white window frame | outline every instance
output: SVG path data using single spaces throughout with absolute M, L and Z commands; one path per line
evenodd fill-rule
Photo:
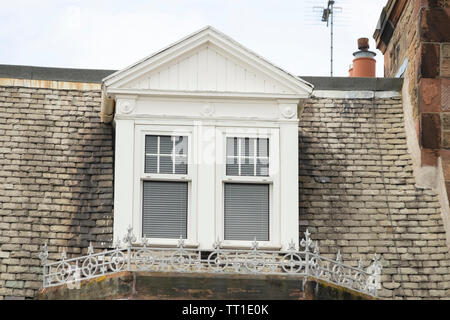
M 279 143 L 279 128 L 231 127 L 216 127 L 216 229 L 216 235 L 222 241 L 222 245 L 226 248 L 251 248 L 253 240 L 249 241 L 241 240 L 225 240 L 224 235 L 224 230 L 225 226 L 224 219 L 224 187 L 225 183 L 257 183 L 269 185 L 269 241 L 258 241 L 259 248 L 270 248 L 279 249 L 281 245 L 280 232 L 280 208 L 279 199 L 280 181 L 279 152 L 280 148 Z M 244 138 L 269 138 L 269 176 L 226 176 L 226 140 L 233 137 Z
M 195 178 L 197 176 L 196 167 L 193 163 L 194 147 L 193 130 L 193 126 L 175 126 L 153 125 L 144 125 L 136 124 L 135 129 L 135 148 L 134 185 L 135 195 L 133 205 L 133 229 L 139 241 L 143 236 L 142 231 L 143 185 L 143 181 L 163 181 L 188 182 L 188 197 L 187 228 L 187 239 L 185 239 L 185 245 L 194 247 L 198 246 L 196 220 L 197 222 L 197 208 L 196 197 L 194 193 L 197 189 L 197 182 Z M 145 173 L 145 135 L 170 136 L 186 136 L 188 139 L 187 174 L 173 174 Z M 150 245 L 175 246 L 179 243 L 179 239 L 156 238 L 148 238 Z

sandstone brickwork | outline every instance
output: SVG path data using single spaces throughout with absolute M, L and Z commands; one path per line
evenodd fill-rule
M 0 90 L 0 298 L 32 298 L 42 285 L 42 270 L 38 256 L 44 242 L 48 240 L 50 254 L 49 259 L 59 259 L 61 251 L 66 249 L 68 257 L 81 254 L 81 248 L 86 248 L 91 240 L 95 248 L 108 247 L 112 239 L 113 197 L 113 131 L 111 125 L 100 123 L 100 91 L 64 90 L 2 86 Z
M 434 191 L 415 188 L 411 157 L 407 149 L 401 98 L 386 99 L 311 99 L 304 109 L 299 128 L 299 165 L 300 229 L 303 233 L 308 227 L 312 233 L 312 238 L 319 241 L 321 254 L 334 258 L 340 247 L 344 262 L 357 266 L 359 258 L 366 262 L 375 254 L 381 255 L 383 264 L 381 298 L 432 299 L 450 298 L 450 259 L 438 196 Z
M 407 58 L 406 70 L 404 72 L 405 83 L 410 104 L 408 108 L 415 126 L 415 132 L 408 132 L 412 139 L 416 139 L 421 148 L 415 152 L 414 158 L 420 159 L 418 165 L 422 167 L 432 166 L 438 168 L 438 158 L 442 160 L 443 182 L 442 180 L 443 195 L 447 194 L 447 199 L 441 200 L 442 204 L 448 206 L 447 202 L 450 197 L 450 165 L 450 127 L 447 120 L 450 113 L 450 40 L 450 10 L 448 1 L 432 0 L 413 0 L 405 2 L 404 0 L 389 0 L 386 6 L 393 9 L 387 13 L 386 19 L 388 27 L 378 31 L 375 35 L 377 46 L 384 54 L 384 64 L 385 76 L 390 77 L 398 76 L 399 69 Z M 431 184 L 439 184 L 436 180 L 437 175 L 433 175 Z

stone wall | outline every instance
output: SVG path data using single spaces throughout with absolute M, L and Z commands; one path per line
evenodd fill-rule
M 417 86 L 419 93 L 418 99 L 420 118 L 420 144 L 423 149 L 422 164 L 428 164 L 437 165 L 437 157 L 441 157 L 444 167 L 444 175 L 446 182 L 448 195 L 450 196 L 450 75 L 450 32 L 450 8 L 437 5 L 430 1 L 423 1 L 418 14 L 419 25 L 418 30 L 420 37 L 419 61 L 417 63 Z
M 407 58 L 406 70 L 403 75 L 405 79 L 405 103 L 405 114 L 407 122 L 411 122 L 407 127 L 408 138 L 417 142 L 409 142 L 410 146 L 417 143 L 417 148 L 411 147 L 415 167 L 417 183 L 425 187 L 437 188 L 438 184 L 444 187 L 443 195 L 447 194 L 447 199 L 441 199 L 442 206 L 447 206 L 450 195 L 450 35 L 450 9 L 448 1 L 438 0 L 410 0 L 404 7 L 399 5 L 400 0 L 389 0 L 388 6 L 392 5 L 392 10 L 385 19 L 394 24 L 391 31 L 385 26 L 383 41 L 383 32 L 379 32 L 376 37 L 378 46 L 384 54 L 385 64 L 385 76 L 390 77 L 398 76 L 398 71 Z M 438 181 L 443 170 L 444 182 Z M 439 166 L 438 158 L 441 158 L 441 168 L 436 170 Z M 392 37 L 385 36 L 392 32 Z M 450 225 L 447 230 L 450 236 Z
M 395 31 L 385 49 L 384 58 L 384 77 L 395 77 L 406 58 L 408 59 L 408 64 L 415 66 L 417 62 L 417 52 L 419 48 L 419 37 L 417 25 L 417 16 L 419 7 L 416 1 L 407 1 L 405 6 L 398 20 Z M 409 79 L 415 79 L 417 70 L 413 67 L 406 72 L 411 75 Z
M 8 86 L 1 86 L 0 91 L 0 298 L 32 298 L 42 284 L 42 271 L 38 256 L 44 242 L 48 240 L 50 259 L 58 259 L 63 249 L 67 251 L 68 257 L 81 254 L 80 248 L 86 248 L 91 240 L 96 248 L 108 246 L 112 240 L 113 188 L 113 130 L 111 125 L 100 123 L 100 91 L 68 90 L 57 90 Z
M 291 275 L 222 274 L 176 273 L 154 272 L 122 272 L 117 274 L 81 281 L 78 289 L 70 288 L 66 285 L 62 285 L 43 289 L 38 294 L 36 298 L 40 300 L 112 300 L 117 299 L 150 300 L 182 299 L 197 300 L 222 300 L 226 301 L 235 300 L 374 300 L 373 297 L 353 290 L 311 277 L 306 277 Z
M 400 97 L 382 99 L 311 99 L 304 109 L 299 128 L 299 161 L 300 229 L 303 233 L 307 227 L 312 231 L 312 238 L 318 240 L 323 255 L 335 257 L 339 247 L 342 252 L 344 262 L 357 266 L 359 258 L 368 262 L 374 253 L 381 254 L 383 264 L 381 298 L 407 298 L 411 299 L 450 298 L 450 259 L 438 196 L 435 191 L 416 188 L 411 159 L 407 149 L 403 118 L 403 109 Z

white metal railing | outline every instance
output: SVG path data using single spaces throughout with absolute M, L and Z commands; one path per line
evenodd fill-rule
M 161 248 L 149 247 L 146 239 L 142 239 L 142 245 L 137 245 L 131 226 L 124 238 L 125 246 L 121 246 L 120 240 L 116 242 L 115 248 L 95 253 L 91 243 L 88 249 L 88 254 L 77 258 L 67 259 L 65 251 L 62 252 L 61 260 L 56 262 L 48 262 L 48 249 L 46 243 L 40 256 L 43 266 L 43 287 L 50 287 L 65 284 L 70 288 L 79 285 L 80 281 L 123 271 L 180 272 L 213 273 L 267 274 L 311 276 L 331 282 L 373 296 L 377 296 L 377 291 L 380 287 L 380 277 L 382 266 L 376 253 L 371 264 L 365 270 L 361 259 L 357 268 L 343 264 L 340 250 L 335 260 L 320 256 L 318 244 L 312 242 L 308 229 L 300 243 L 303 250 L 297 250 L 293 242 L 287 251 L 270 251 L 258 249 L 258 244 L 255 240 L 251 250 L 237 250 L 223 249 L 219 240 L 214 245 L 214 250 L 208 251 L 184 248 L 184 242 L 181 238 L 176 248 Z

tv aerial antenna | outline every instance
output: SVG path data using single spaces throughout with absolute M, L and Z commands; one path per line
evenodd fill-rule
M 334 16 L 335 12 L 341 12 L 343 8 L 339 7 L 335 7 L 336 0 L 328 0 L 327 7 L 322 7 L 314 6 L 313 9 L 316 12 L 322 12 L 322 16 L 321 20 L 322 22 L 326 22 L 328 28 L 329 26 L 330 28 L 330 74 L 332 78 L 333 76 L 333 63 L 334 31 Z

